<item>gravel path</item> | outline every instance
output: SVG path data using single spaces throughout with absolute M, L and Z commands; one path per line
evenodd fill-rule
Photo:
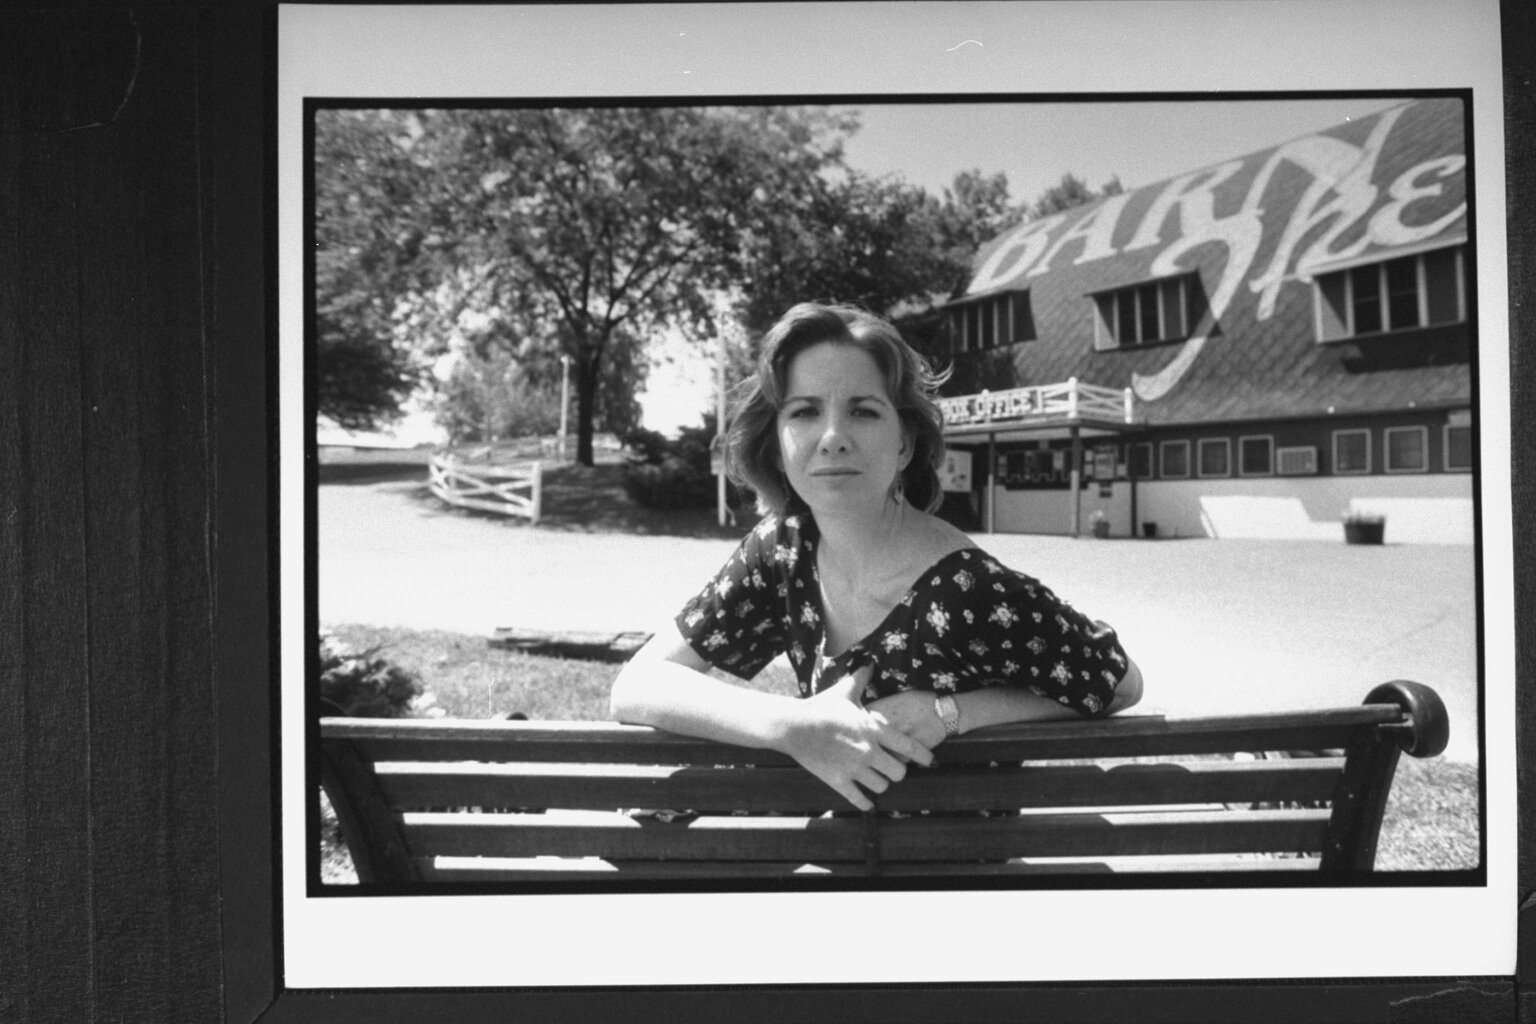
M 1039 577 L 1077 606 L 1115 625 L 1147 678 L 1146 708 L 1178 715 L 1353 704 L 1378 682 L 1396 677 L 1434 684 L 1448 705 L 1452 723 L 1451 759 L 1476 761 L 1476 623 L 1473 548 L 1466 546 L 1357 546 L 1315 542 L 1221 540 L 1117 541 L 1010 535 L 978 536 L 976 541 L 1010 565 Z M 669 617 L 721 564 L 735 545 L 731 541 L 548 530 L 449 510 L 426 497 L 415 481 L 321 486 L 319 490 L 319 605 L 321 622 L 390 625 L 486 634 L 498 626 L 615 631 L 649 629 Z

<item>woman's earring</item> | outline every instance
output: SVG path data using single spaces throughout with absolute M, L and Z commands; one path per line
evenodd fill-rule
M 904 472 L 898 472 L 895 477 L 888 493 L 889 499 L 899 505 L 904 499 Z

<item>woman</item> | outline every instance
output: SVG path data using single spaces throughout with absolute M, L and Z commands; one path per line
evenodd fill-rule
M 941 382 L 887 321 L 854 308 L 806 303 L 792 308 L 765 336 L 757 374 L 743 385 L 730 429 L 726 466 L 732 478 L 754 490 L 765 517 L 715 578 L 625 666 L 612 687 L 611 710 L 616 720 L 788 754 L 862 811 L 913 763 L 932 764 L 932 750 L 948 737 L 990 724 L 1114 713 L 1140 700 L 1141 676 L 1108 626 L 1085 618 L 1031 578 L 1004 568 L 957 529 L 931 514 L 941 498 L 942 418 L 930 396 Z M 759 692 L 716 680 L 707 674 L 712 667 L 749 679 L 779 654 L 787 654 L 799 681 L 802 699 Z

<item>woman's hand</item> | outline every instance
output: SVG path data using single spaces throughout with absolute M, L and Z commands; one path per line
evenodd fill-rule
M 810 772 L 834 789 L 860 810 L 871 810 L 874 804 L 859 787 L 879 794 L 906 775 L 906 763 L 932 764 L 931 748 L 881 715 L 873 714 L 858 702 L 872 668 L 867 665 L 814 696 L 799 702 L 787 725 L 782 748 Z
M 898 729 L 930 750 L 944 741 L 947 735 L 945 727 L 935 708 L 935 693 L 924 690 L 906 690 L 874 701 L 864 706 L 865 710 L 875 717 Z

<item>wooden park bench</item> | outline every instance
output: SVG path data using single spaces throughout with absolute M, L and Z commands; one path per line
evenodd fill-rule
M 878 811 L 861 815 L 816 778 L 782 755 L 612 723 L 321 718 L 321 781 L 335 808 L 360 881 L 384 883 L 664 879 L 735 879 L 799 874 L 873 876 L 1192 870 L 1315 870 L 1335 875 L 1372 871 L 1383 815 L 1399 752 L 1430 758 L 1447 746 L 1448 724 L 1443 704 L 1430 687 L 1398 680 L 1373 689 L 1361 707 L 1186 719 L 1145 716 L 992 727 L 942 743 L 933 768 L 916 768 L 877 799 Z

